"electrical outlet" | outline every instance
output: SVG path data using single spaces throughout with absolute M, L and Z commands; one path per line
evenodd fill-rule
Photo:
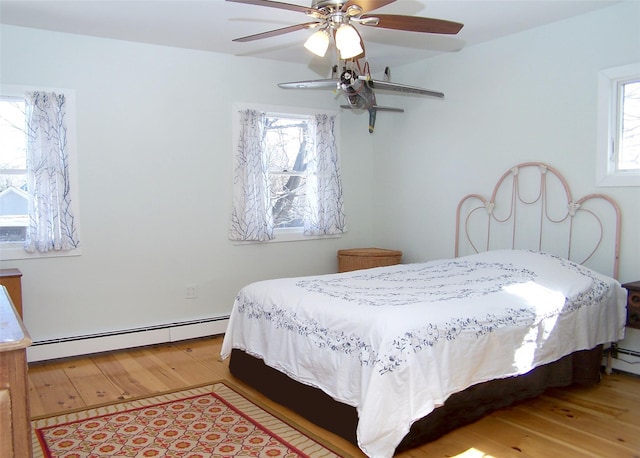
M 185 299 L 193 299 L 198 297 L 197 291 L 197 287 L 194 285 L 190 285 L 186 287 Z

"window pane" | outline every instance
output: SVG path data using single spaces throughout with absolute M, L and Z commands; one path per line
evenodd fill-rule
M 305 202 L 305 171 L 307 167 L 307 159 L 310 155 L 311 146 L 308 141 L 309 119 L 297 117 L 287 117 L 273 116 L 267 118 L 267 125 L 265 133 L 266 144 L 269 156 L 270 187 L 272 210 L 275 228 L 300 228 L 304 226 L 303 214 Z
M 300 172 L 305 170 L 306 166 L 306 155 L 308 147 L 307 142 L 308 121 L 304 119 L 290 118 L 279 118 L 271 117 L 267 119 L 267 127 L 265 139 L 269 156 L 270 172 L 288 172 L 295 171 Z
M 273 211 L 274 224 L 276 228 L 303 227 L 303 215 L 305 200 L 305 192 L 306 178 L 302 176 L 271 175 L 270 180 L 271 200 Z
M 26 224 L 22 221 L 16 221 L 17 226 L 11 226 L 9 221 L 3 221 L 0 225 L 0 242 L 21 242 L 25 240 L 26 236 Z
M 618 156 L 618 170 L 640 170 L 640 81 L 627 83 L 622 85 L 622 126 L 620 134 L 621 138 Z
M 26 191 L 26 145 L 25 122 L 25 100 L 13 98 L 1 98 L 0 103 L 0 242 L 17 242 L 25 240 L 26 230 L 28 223 L 28 195 Z
M 25 121 L 25 105 L 24 100 L 16 99 L 3 99 L 0 99 L 0 169 L 6 169 L 21 170 L 26 176 L 26 144 Z M 4 180 L 0 185 L 4 186 Z

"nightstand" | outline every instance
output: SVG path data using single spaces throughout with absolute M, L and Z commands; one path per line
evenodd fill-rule
M 348 249 L 338 250 L 338 267 L 339 272 L 346 272 L 356 270 L 394 265 L 399 264 L 402 255 L 401 251 L 376 248 L 358 248 L 354 249 Z
M 640 281 L 636 281 L 621 285 L 628 290 L 627 303 L 627 319 L 626 326 L 633 328 L 640 329 Z

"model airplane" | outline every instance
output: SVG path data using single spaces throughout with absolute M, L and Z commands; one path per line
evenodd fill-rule
M 409 94 L 425 95 L 440 98 L 445 98 L 443 93 L 396 83 L 392 83 L 388 81 L 390 73 L 388 66 L 385 70 L 385 81 L 373 80 L 367 70 L 366 75 L 362 75 L 354 68 L 344 68 L 338 79 L 336 75 L 338 66 L 334 66 L 333 71 L 334 77 L 327 79 L 313 80 L 283 83 L 279 83 L 278 86 L 285 89 L 314 89 L 322 88 L 338 90 L 345 96 L 349 104 L 340 106 L 346 109 L 360 109 L 369 111 L 369 132 L 373 133 L 375 125 L 377 111 L 404 112 L 404 109 L 379 106 L 377 105 L 374 90 L 385 90 Z

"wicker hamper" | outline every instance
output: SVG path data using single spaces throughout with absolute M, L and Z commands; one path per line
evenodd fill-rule
M 402 255 L 401 251 L 376 248 L 359 248 L 355 249 L 344 249 L 338 251 L 338 268 L 339 272 L 345 272 L 362 269 L 394 265 L 399 264 Z

